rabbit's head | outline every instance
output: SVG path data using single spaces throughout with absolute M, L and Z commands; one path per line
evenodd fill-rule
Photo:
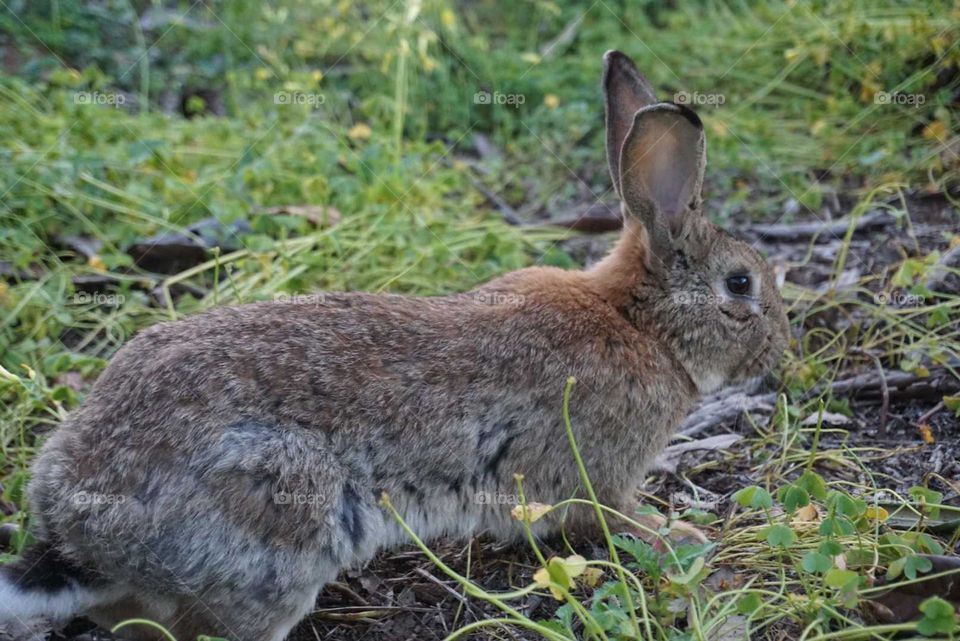
M 771 267 L 755 249 L 712 224 L 702 210 L 701 189 L 705 160 L 704 129 L 698 116 L 686 107 L 667 102 L 658 102 L 650 85 L 626 55 L 612 50 L 604 56 L 604 86 L 608 161 L 614 186 L 622 201 L 624 232 L 610 267 L 600 268 L 608 279 L 630 284 L 621 301 L 627 315 L 647 331 L 658 331 L 682 363 L 702 394 L 726 384 L 740 382 L 767 372 L 780 359 L 788 343 L 789 326 Z

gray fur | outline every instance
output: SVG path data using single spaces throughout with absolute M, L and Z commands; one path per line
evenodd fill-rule
M 632 514 L 643 473 L 702 391 L 762 374 L 775 364 L 786 346 L 788 326 L 770 270 L 753 250 L 712 226 L 696 207 L 669 236 L 669 246 L 651 247 L 642 222 L 661 215 L 656 208 L 634 216 L 627 197 L 628 217 L 621 242 L 603 262 L 586 272 L 534 267 L 505 275 L 463 295 L 429 298 L 344 293 L 324 295 L 322 303 L 263 303 L 221 308 L 143 331 L 117 353 L 87 399 L 48 440 L 34 465 L 29 495 L 37 538 L 56 542 L 58 553 L 104 578 L 113 590 L 85 612 L 104 625 L 132 615 L 154 617 L 184 640 L 198 633 L 220 634 L 236 640 L 279 641 L 310 608 L 320 588 L 346 567 L 366 562 L 379 551 L 408 539 L 377 502 L 384 491 L 414 530 L 426 540 L 488 532 L 502 538 L 517 538 L 522 530 L 509 514 L 511 506 L 486 499 L 515 494 L 514 473 L 523 473 L 528 500 L 552 504 L 576 494 L 579 480 L 560 415 L 564 381 L 571 375 L 577 378 L 570 406 L 573 427 L 596 489 L 602 501 Z M 747 269 L 761 284 L 755 300 L 733 300 L 716 292 L 716 281 L 730 269 Z M 568 527 L 595 527 L 591 514 L 571 511 Z M 623 171 L 623 193 L 633 193 L 635 172 Z M 608 101 L 607 110 L 621 120 L 634 117 Z M 555 520 L 536 523 L 539 534 L 558 527 Z M 679 300 L 686 295 L 706 297 L 696 306 Z M 608 83 L 638 81 L 630 74 L 608 79 Z M 78 495 L 103 499 L 77 502 Z

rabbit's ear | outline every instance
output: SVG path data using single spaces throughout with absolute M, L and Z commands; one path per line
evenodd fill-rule
M 641 109 L 657 102 L 654 92 L 649 83 L 637 69 L 631 59 L 621 52 L 612 50 L 604 54 L 603 78 L 602 82 L 605 102 L 606 140 L 607 159 L 615 191 L 620 195 L 620 162 L 623 143 L 632 125 L 636 112 Z
M 663 256 L 683 232 L 685 224 L 692 218 L 700 215 L 700 195 L 705 163 L 705 143 L 702 123 L 695 113 L 685 107 L 669 103 L 656 103 L 637 112 L 623 146 L 620 159 L 621 175 L 621 196 L 629 214 L 641 220 L 648 232 L 654 253 Z

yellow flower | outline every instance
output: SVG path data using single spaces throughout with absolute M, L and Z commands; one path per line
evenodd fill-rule
M 948 135 L 948 129 L 944 122 L 940 120 L 935 120 L 926 126 L 923 131 L 923 137 L 930 140 L 935 140 L 940 142 L 944 142 Z
M 549 589 L 553 597 L 559 601 L 564 600 L 564 592 L 574 588 L 575 584 L 573 578 L 582 575 L 586 569 L 586 559 L 579 555 L 573 555 L 563 559 L 556 557 L 549 559 L 546 566 L 537 571 L 533 577 L 534 583 L 539 587 Z
M 581 582 L 585 585 L 592 588 L 599 585 L 603 577 L 603 571 L 601 568 L 593 567 L 588 567 L 583 572 L 581 578 Z
M 91 255 L 88 260 L 88 266 L 97 271 L 104 272 L 107 268 L 101 257 L 97 255 Z
M 456 23 L 456 17 L 453 11 L 448 8 L 444 9 L 441 15 L 441 21 L 443 25 L 448 28 L 452 28 Z
M 871 506 L 866 509 L 864 515 L 869 519 L 884 522 L 889 518 L 889 514 L 887 510 L 879 506 L 875 507 Z
M 550 109 L 556 109 L 560 105 L 560 101 L 558 97 L 553 94 L 546 94 L 544 97 L 544 105 Z
M 941 35 L 931 39 L 931 44 L 935 54 L 938 57 L 942 57 L 944 52 L 948 49 L 951 48 L 949 39 Z
M 294 42 L 293 48 L 298 57 L 303 58 L 310 57 L 314 52 L 313 44 L 309 42 L 301 40 L 298 40 Z
M 264 81 L 270 78 L 273 74 L 269 69 L 261 67 L 255 71 L 255 78 L 260 81 Z
M 819 67 L 823 67 L 829 59 L 830 51 L 828 47 L 824 46 L 812 48 L 811 54 L 815 64 Z
M 323 76 L 323 75 L 322 71 L 318 70 L 313 70 L 311 73 L 311 78 L 314 82 L 318 83 L 322 80 Z
M 704 117 L 704 120 L 712 133 L 719 138 L 727 138 L 729 134 L 729 129 L 726 123 L 716 118 Z
M 372 133 L 371 127 L 364 123 L 358 123 L 349 129 L 348 134 L 349 138 L 356 141 L 369 139 Z
M 865 103 L 873 102 L 875 94 L 880 90 L 880 86 L 876 83 L 868 79 L 863 79 L 861 83 L 860 100 Z

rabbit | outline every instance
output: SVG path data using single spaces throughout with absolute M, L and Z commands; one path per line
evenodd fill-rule
M 342 571 L 410 539 L 379 502 L 384 493 L 416 534 L 427 541 L 443 536 L 470 537 L 484 532 L 508 541 L 523 533 L 502 498 L 516 493 L 514 474 L 523 474 L 527 500 L 551 504 L 578 495 L 580 483 L 561 412 L 565 381 L 575 376 L 569 408 L 575 437 L 599 500 L 631 516 L 645 471 L 699 397 L 723 386 L 760 376 L 775 366 L 788 346 L 789 325 L 771 270 L 757 251 L 707 221 L 700 198 L 706 154 L 702 121 L 686 107 L 657 100 L 650 85 L 626 55 L 612 50 L 604 55 L 606 154 L 614 188 L 622 201 L 623 229 L 617 244 L 603 260 L 583 272 L 536 266 L 506 274 L 463 294 L 438 297 L 337 293 L 220 308 L 146 329 L 118 351 L 85 400 L 48 439 L 34 462 L 28 492 L 35 544 L 0 572 L 0 628 L 11 638 L 35 638 L 38 620 L 54 626 L 81 614 L 106 627 L 128 617 L 145 617 L 164 625 L 181 640 L 212 633 L 237 641 L 280 641 L 311 610 L 320 589 Z M 598 525 L 590 510 L 569 512 L 565 526 L 587 530 Z M 561 526 L 556 518 L 533 523 L 536 535 L 547 535 Z M 131 626 L 124 634 L 155 639 L 153 629 Z

